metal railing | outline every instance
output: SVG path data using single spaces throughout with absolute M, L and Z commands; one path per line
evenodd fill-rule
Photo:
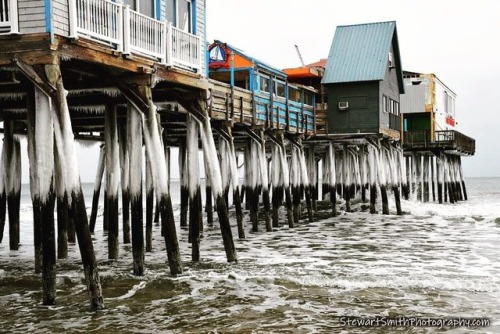
M 130 9 L 128 5 L 106 0 L 69 0 L 70 32 L 70 37 L 86 37 L 111 46 L 124 54 L 138 54 L 158 59 L 160 63 L 195 70 L 200 70 L 202 66 L 201 58 L 202 52 L 201 38 L 197 36 L 174 27 L 166 21 L 157 20 Z
M 433 139 L 431 130 L 414 130 L 412 131 L 404 131 L 404 145 L 409 148 L 432 148 L 439 147 L 451 150 L 456 150 L 468 154 L 475 154 L 475 140 L 457 131 L 451 130 L 435 131 Z
M 18 13 L 17 0 L 0 0 L 0 34 L 14 34 L 18 33 Z

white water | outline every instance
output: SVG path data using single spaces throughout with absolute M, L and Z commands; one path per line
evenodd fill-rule
M 284 226 L 271 233 L 248 234 L 246 240 L 235 240 L 240 263 L 227 265 L 219 230 L 206 228 L 201 244 L 202 261 L 197 264 L 189 263 L 190 253 L 186 230 L 178 230 L 185 273 L 176 279 L 168 275 L 167 258 L 158 225 L 154 231 L 154 253 L 146 253 L 146 274 L 142 277 L 132 276 L 131 246 L 121 245 L 120 258 L 116 261 L 107 260 L 106 237 L 103 233 L 100 215 L 94 238 L 107 309 L 97 313 L 89 312 L 76 246 L 71 247 L 70 258 L 59 262 L 58 285 L 58 305 L 54 307 L 41 306 L 40 280 L 31 270 L 33 251 L 28 188 L 23 185 L 21 247 L 19 252 L 8 251 L 8 230 L 0 249 L 0 329 L 6 332 L 34 331 L 38 333 L 48 332 L 145 333 L 170 332 L 293 332 L 300 333 L 323 332 L 367 332 L 367 328 L 341 327 L 339 318 L 345 316 L 489 317 L 493 324 L 478 331 L 495 333 L 500 331 L 500 191 L 500 179 L 467 179 L 469 201 L 443 205 L 402 201 L 403 210 L 409 213 L 402 217 L 394 215 L 371 215 L 365 212 L 350 213 L 312 223 L 301 223 L 294 230 Z M 177 182 L 171 186 L 174 205 L 178 209 L 178 186 Z M 409 328 L 409 332 L 434 332 L 434 328 Z M 88 207 L 92 186 L 84 188 Z M 396 210 L 390 201 L 391 214 Z M 464 332 L 464 327 L 451 332 Z

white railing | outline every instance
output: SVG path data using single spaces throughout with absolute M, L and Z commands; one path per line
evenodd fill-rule
M 18 33 L 18 15 L 17 0 L 0 0 L 0 34 L 14 34 Z
M 123 54 L 133 53 L 151 57 L 159 60 L 162 64 L 197 70 L 201 69 L 202 46 L 200 37 L 191 34 L 174 27 L 168 22 L 154 19 L 132 10 L 127 5 L 107 0 L 69 0 L 70 32 L 70 37 L 76 38 L 81 37 L 87 37 L 114 47 Z M 15 0 L 0 0 L 0 1 L 17 1 Z
M 178 65 L 185 66 L 197 69 L 201 69 L 201 40 L 199 37 L 181 30 L 173 26 L 169 25 L 169 39 L 171 42 L 171 57 L 173 63 Z
M 120 51 L 122 50 L 123 33 L 123 5 L 105 0 L 75 0 L 76 10 L 76 28 L 78 35 L 82 35 L 91 37 L 99 41 L 116 44 L 116 48 Z
M 124 15 L 124 22 L 130 22 L 130 25 L 124 24 L 125 35 L 125 48 L 130 47 L 130 51 L 140 53 L 158 58 L 160 62 L 165 64 L 167 55 L 166 51 L 167 31 L 167 26 L 166 22 L 159 21 L 134 11 L 130 10 L 126 5 Z M 130 40 L 127 40 L 129 36 Z

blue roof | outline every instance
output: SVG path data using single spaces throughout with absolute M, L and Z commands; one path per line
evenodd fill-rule
M 388 56 L 392 44 L 394 51 L 393 57 L 396 63 L 396 69 L 398 72 L 398 80 L 403 87 L 401 63 L 395 21 L 383 22 L 343 26 L 338 26 L 335 33 L 331 47 L 322 83 L 337 83 L 384 80 L 388 64 Z

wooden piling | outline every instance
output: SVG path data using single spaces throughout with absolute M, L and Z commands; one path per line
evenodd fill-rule
M 188 168 L 186 155 L 187 153 L 186 138 L 180 138 L 179 143 L 179 159 L 180 187 L 180 227 L 188 227 L 188 214 L 189 200 L 188 177 L 187 173 Z
M 14 124 L 13 120 L 4 120 L 4 131 L 3 154 L 3 169 L 5 177 L 5 184 L 9 224 L 9 244 L 10 250 L 19 250 L 20 232 L 20 223 L 19 219 L 20 209 L 21 168 L 20 141 L 13 136 Z
M 174 277 L 182 272 L 182 267 L 174 217 L 171 199 L 168 189 L 168 184 L 165 155 L 161 140 L 158 123 L 156 107 L 152 100 L 152 94 L 151 87 L 147 86 L 139 86 L 137 92 L 141 100 L 137 102 L 142 104 L 144 109 L 143 128 L 148 159 L 151 163 L 151 167 L 154 183 L 154 188 L 160 202 L 160 207 L 162 224 L 165 234 L 164 238 L 167 252 L 170 271 Z
M 292 145 L 291 152 L 290 171 L 291 185 L 293 204 L 293 211 L 294 225 L 298 223 L 301 218 L 301 201 L 302 197 L 300 189 L 301 183 L 300 185 L 301 180 L 300 169 L 298 154 L 298 148 Z
M 95 230 L 95 225 L 96 223 L 98 210 L 100 193 L 102 180 L 104 174 L 105 164 L 105 149 L 103 144 L 100 148 L 100 153 L 98 161 L 98 165 L 95 179 L 91 211 L 90 222 L 90 231 L 93 233 Z
M 66 192 L 64 174 L 55 174 L 55 180 L 57 203 L 57 258 L 62 259 L 66 258 L 68 254 L 68 236 L 67 232 L 68 228 L 70 212 L 68 198 Z M 59 161 L 59 156 L 55 154 L 54 159 L 54 165 L 56 170 L 61 170 L 61 161 Z M 41 208 L 36 208 L 38 210 Z M 41 216 L 41 211 L 39 213 Z
M 467 192 L 465 182 L 462 165 L 461 162 L 461 158 L 459 155 L 458 160 L 458 164 L 460 179 L 462 187 L 463 194 L 464 200 L 468 200 Z
M 139 111 L 135 109 L 132 105 L 127 104 L 127 134 L 128 156 L 129 162 L 128 166 L 130 199 L 131 217 L 132 249 L 133 265 L 133 273 L 138 276 L 142 276 L 144 272 L 145 250 L 143 224 L 143 201 L 142 178 L 143 164 L 142 141 L 143 136 L 142 131 L 141 116 Z
M 42 234 L 41 207 L 38 180 L 38 169 L 36 161 L 36 107 L 38 100 L 34 89 L 30 89 L 27 96 L 27 137 L 28 155 L 30 166 L 29 170 L 30 176 L 30 188 L 33 212 L 33 224 L 34 230 L 33 234 L 34 244 L 34 263 L 35 273 L 40 273 L 43 265 L 42 248 Z M 0 173 L 1 190 L 3 199 L 0 199 L 5 205 L 4 177 L 3 169 Z M 0 233 L 3 234 L 3 231 L 5 219 L 5 211 L 3 211 L 3 222 L 1 222 Z M 46 102 L 48 107 L 48 99 Z M 2 237 L 0 235 L 0 242 Z M 0 167 L 3 165 L 1 162 Z
M 210 178 L 206 176 L 205 181 L 205 210 L 207 218 L 207 225 L 209 226 L 213 226 L 213 196 L 210 183 Z M 207 170 L 206 161 L 204 162 L 205 168 L 205 170 Z M 243 188 L 242 191 L 243 193 Z
M 243 222 L 243 213 L 240 195 L 239 181 L 239 177 L 237 168 L 236 149 L 235 151 L 234 140 L 231 128 L 228 126 L 226 130 L 228 136 L 227 141 L 227 149 L 226 153 L 229 166 L 230 178 L 233 190 L 233 202 L 235 207 L 236 219 L 237 223 L 238 235 L 240 239 L 245 239 L 245 234 Z
M 280 155 L 279 151 L 280 149 L 278 145 L 274 144 L 271 149 L 272 154 L 271 167 L 272 198 L 272 226 L 276 228 L 279 227 L 279 209 L 283 202 L 284 193 L 282 175 L 280 168 Z
M 189 241 L 192 247 L 192 261 L 196 262 L 200 261 L 200 227 L 202 223 L 200 200 L 201 196 L 199 177 L 198 141 L 198 123 L 191 114 L 187 114 L 186 117 L 187 135 L 186 144 L 186 156 L 187 172 L 189 196 Z
M 3 150 L 0 155 L 0 244 L 3 240 L 4 231 L 5 227 L 6 213 L 7 206 L 6 200 L 5 185 L 4 181 L 3 162 Z
M 437 185 L 438 203 L 441 204 L 443 203 L 443 181 L 444 178 L 442 156 L 441 154 L 437 156 L 436 157 L 436 167 L 437 181 Z
M 345 202 L 346 208 L 345 207 L 346 212 L 351 212 L 351 205 L 350 201 L 351 193 L 349 188 L 350 184 L 351 172 L 351 160 L 349 155 L 348 148 L 347 144 L 343 144 L 343 156 L 342 160 L 343 166 L 343 194 Z
M 423 202 L 428 202 L 430 198 L 429 176 L 429 157 L 427 154 L 423 156 Z
M 218 163 L 216 150 L 210 120 L 206 106 L 206 102 L 202 100 L 199 100 L 188 106 L 188 110 L 193 109 L 197 114 L 202 115 L 200 135 L 203 149 L 204 157 L 207 162 L 207 175 L 210 179 L 213 194 L 217 208 L 217 212 L 227 260 L 229 262 L 237 262 L 237 256 L 230 225 L 228 214 L 227 204 L 224 199 L 222 187 L 220 167 Z
M 105 200 L 107 204 L 107 209 L 105 213 L 107 218 L 109 230 L 108 231 L 108 259 L 117 259 L 119 254 L 119 213 L 118 202 L 120 179 L 119 150 L 118 139 L 117 114 L 116 105 L 107 105 L 105 113 L 105 131 L 104 135 L 105 139 L 106 185 L 106 196 Z
M 146 202 L 145 239 L 145 252 L 152 252 L 152 242 L 153 224 L 154 196 L 153 173 L 151 163 L 146 156 L 145 162 L 146 176 L 145 174 L 146 194 Z
M 71 125 L 69 110 L 66 99 L 66 95 L 59 66 L 57 65 L 46 65 L 45 70 L 50 83 L 57 89 L 54 98 L 55 111 L 53 121 L 55 140 L 60 161 L 65 161 L 64 169 L 58 172 L 65 173 L 66 177 L 66 188 L 69 195 L 69 201 L 73 203 L 74 207 L 73 216 L 79 221 L 75 224 L 75 228 L 81 255 L 88 290 L 90 295 L 91 305 L 93 309 L 103 308 L 103 302 L 102 291 L 93 246 L 84 199 L 80 182 L 76 152 L 74 148 L 74 138 Z
M 330 198 L 330 202 L 332 207 L 332 216 L 335 217 L 337 216 L 336 203 L 336 193 L 335 189 L 336 185 L 336 171 L 335 151 L 334 147 L 333 142 L 329 142 L 327 150 L 327 157 L 326 161 L 327 163 L 325 167 L 328 169 L 328 190 Z
M 298 156 L 300 169 L 300 173 L 301 183 L 304 189 L 306 201 L 306 205 L 308 216 L 308 221 L 313 223 L 314 219 L 312 201 L 311 181 L 308 176 L 304 150 L 303 146 L 298 149 Z M 299 138 L 299 144 L 302 144 Z
M 370 189 L 370 213 L 373 214 L 377 213 L 376 207 L 377 191 L 377 168 L 378 170 L 376 148 L 371 144 L 368 148 L 369 171 Z
M 259 161 L 260 177 L 260 183 L 262 191 L 262 200 L 264 207 L 264 216 L 266 229 L 267 233 L 272 231 L 270 203 L 269 185 L 268 172 L 268 164 L 266 156 L 265 137 L 264 132 L 262 129 L 259 134 L 260 141 L 257 145 Z
M 122 198 L 122 225 L 123 243 L 127 244 L 131 243 L 131 236 L 130 213 L 130 192 L 129 185 L 130 179 L 129 164 L 130 166 L 129 157 L 127 135 L 127 126 L 125 122 L 118 124 L 119 157 L 120 161 L 121 190 Z
M 259 196 L 260 192 L 259 185 L 259 175 L 260 171 L 259 166 L 259 158 L 258 143 L 253 140 L 250 137 L 247 141 L 247 149 L 248 153 L 246 156 L 245 167 L 248 168 L 249 182 L 247 185 L 247 202 L 249 202 L 250 212 L 250 221 L 252 225 L 252 232 L 258 232 L 258 226 L 259 216 L 258 218 Z

